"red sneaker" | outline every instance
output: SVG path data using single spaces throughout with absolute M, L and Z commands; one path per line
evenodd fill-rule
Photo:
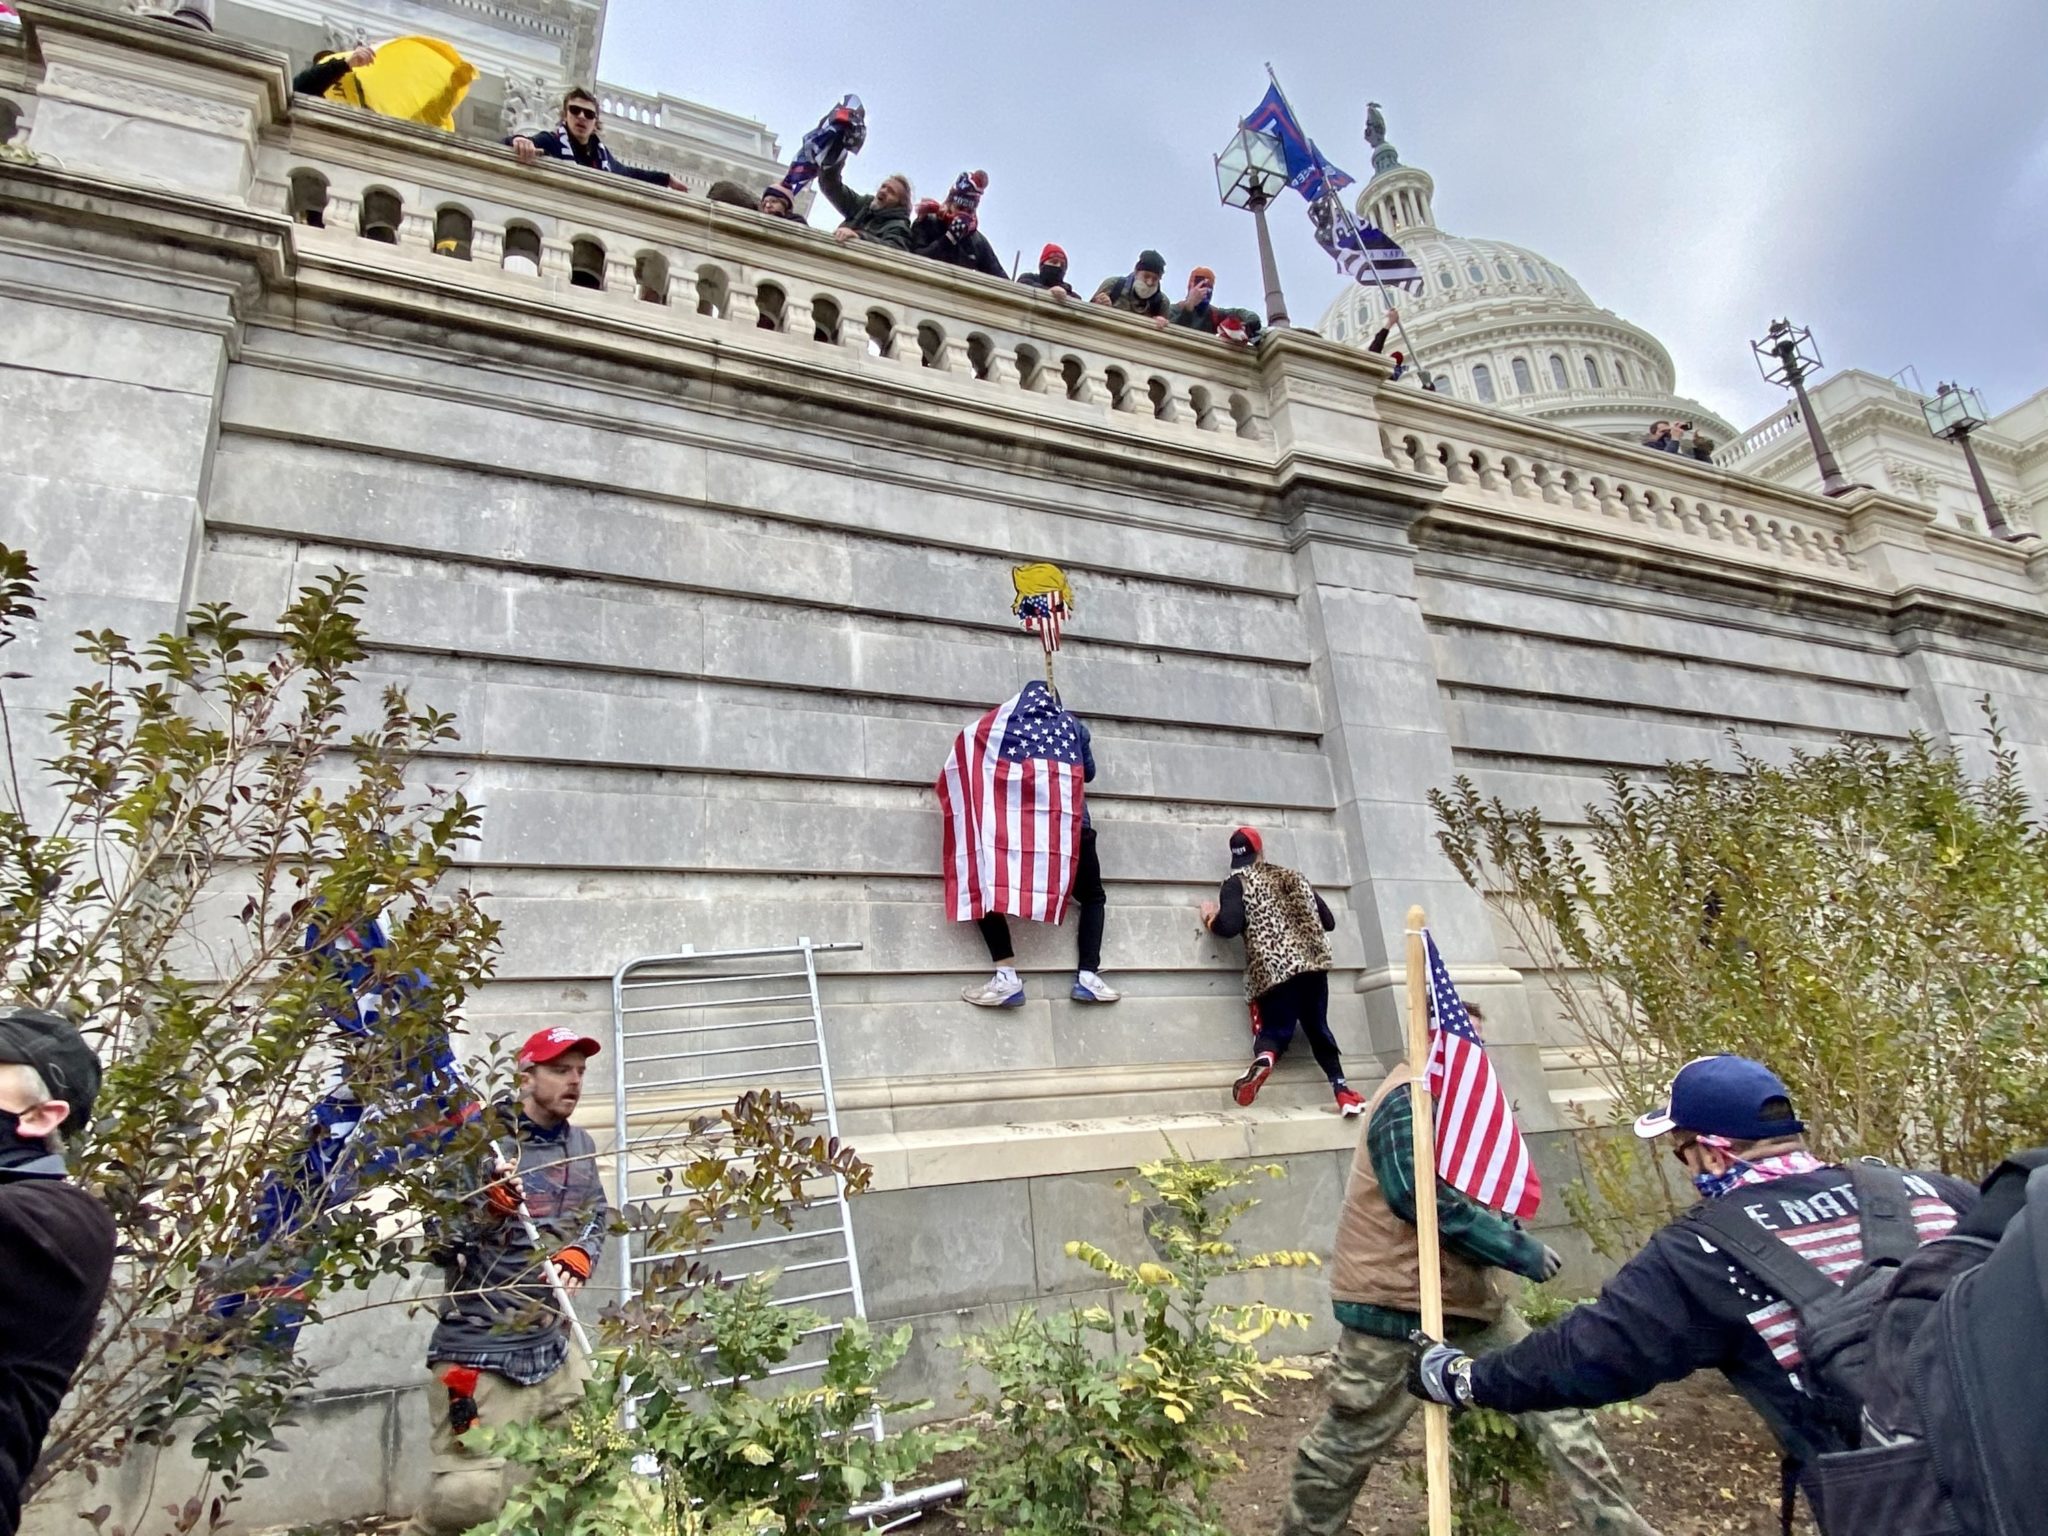
M 1255 1056 L 1250 1066 L 1236 1081 L 1233 1087 L 1233 1098 L 1240 1107 L 1249 1107 L 1253 1102 L 1275 1067 L 1275 1059 L 1271 1053 L 1262 1052 Z
M 1347 1086 L 1343 1086 L 1335 1088 L 1335 1100 L 1338 1113 L 1343 1117 L 1350 1118 L 1361 1116 L 1364 1112 L 1367 1103 L 1362 1096 Z

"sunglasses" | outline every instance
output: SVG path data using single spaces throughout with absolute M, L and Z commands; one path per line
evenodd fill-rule
M 566 108 L 566 115 L 571 118 L 596 120 L 599 115 L 597 108 L 578 105 L 572 105 Z
M 1685 1155 L 1687 1151 L 1699 1144 L 1699 1138 L 1695 1137 L 1674 1144 L 1671 1149 L 1673 1158 L 1683 1167 L 1689 1167 Z

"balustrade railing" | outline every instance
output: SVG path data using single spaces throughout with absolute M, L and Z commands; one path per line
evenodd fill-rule
M 1742 562 L 1807 567 L 1849 580 L 1859 579 L 1864 566 L 1846 547 L 1846 517 L 1805 497 L 1757 482 L 1743 482 L 1741 499 L 1731 498 L 1726 476 L 1672 456 L 1586 436 L 1524 430 L 1521 421 L 1499 423 L 1459 408 L 1389 390 L 1380 394 L 1381 432 L 1386 454 L 1397 466 L 1443 481 L 1447 502 L 1468 507 L 1506 509 L 1556 522 L 1575 522 L 1662 544 L 1686 543 Z

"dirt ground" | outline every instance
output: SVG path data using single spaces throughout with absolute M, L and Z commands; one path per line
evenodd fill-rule
M 1643 1402 L 1655 1417 L 1646 1420 L 1604 1422 L 1602 1435 L 1638 1495 L 1638 1508 L 1664 1536 L 1777 1536 L 1779 1475 L 1776 1448 L 1753 1411 L 1712 1376 L 1657 1390 Z M 1212 1500 L 1232 1536 L 1273 1536 L 1282 1513 L 1295 1445 L 1323 1410 L 1320 1380 L 1280 1384 L 1263 1416 L 1250 1422 L 1250 1438 L 1241 1449 L 1246 1468 L 1223 1484 Z M 1425 1500 L 1406 1472 L 1422 1462 L 1422 1433 L 1418 1416 L 1389 1458 L 1375 1469 L 1354 1511 L 1351 1528 L 1361 1536 L 1408 1536 L 1426 1531 Z M 1522 1516 L 1531 1534 L 1577 1530 L 1568 1505 L 1555 1498 Z M 956 1515 L 936 1514 L 912 1529 L 948 1536 L 966 1529 Z M 973 1477 L 971 1458 L 953 1456 L 934 1469 L 933 1477 Z M 1803 1508 L 1794 1530 L 1812 1536 Z
M 1657 1391 L 1643 1402 L 1654 1418 L 1603 1423 L 1602 1435 L 1638 1495 L 1638 1508 L 1663 1536 L 1777 1536 L 1779 1475 L 1776 1450 L 1753 1412 L 1714 1377 L 1705 1376 Z M 1272 1536 L 1277 1528 L 1296 1444 L 1323 1410 L 1320 1379 L 1279 1385 L 1264 1415 L 1249 1422 L 1250 1438 L 1242 1448 L 1246 1468 L 1223 1484 L 1211 1499 L 1232 1536 Z M 1362 1536 L 1419 1536 L 1426 1528 L 1424 1500 L 1407 1472 L 1422 1461 L 1422 1439 L 1419 1416 L 1386 1461 L 1375 1469 L 1353 1515 L 1351 1530 Z M 1556 1497 L 1522 1515 L 1531 1535 L 1577 1530 L 1568 1506 Z M 967 1529 L 955 1513 L 940 1510 L 906 1530 L 931 1536 L 958 1536 Z M 945 1457 L 914 1485 L 974 1475 L 973 1457 Z M 398 1530 L 398 1522 L 369 1521 L 323 1528 L 318 1536 L 364 1536 Z M 1795 1529 L 1802 1536 L 1814 1536 L 1802 1507 Z

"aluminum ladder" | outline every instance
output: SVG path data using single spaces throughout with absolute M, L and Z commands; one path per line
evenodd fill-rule
M 621 965 L 613 977 L 614 1176 L 618 1210 L 663 1203 L 663 1179 L 683 1166 L 671 1150 L 693 1119 L 716 1116 L 747 1090 L 776 1092 L 813 1110 L 830 1138 L 840 1134 L 824 1032 L 816 956 L 861 950 L 859 942 L 815 943 L 805 936 L 789 946 L 640 956 Z M 776 1270 L 775 1306 L 811 1308 L 824 1319 L 805 1333 L 795 1354 L 768 1373 L 775 1378 L 816 1371 L 847 1317 L 866 1318 L 864 1291 L 844 1180 L 836 1176 L 796 1207 L 789 1231 L 725 1233 L 698 1256 L 730 1281 Z M 885 1486 L 882 1498 L 850 1511 L 850 1518 L 886 1530 L 963 1491 L 957 1481 L 903 1494 Z M 640 1232 L 630 1230 L 618 1241 L 615 1261 L 622 1298 L 639 1295 L 641 1268 L 666 1256 L 646 1253 Z M 886 1431 L 877 1409 L 865 1429 L 879 1441 Z

